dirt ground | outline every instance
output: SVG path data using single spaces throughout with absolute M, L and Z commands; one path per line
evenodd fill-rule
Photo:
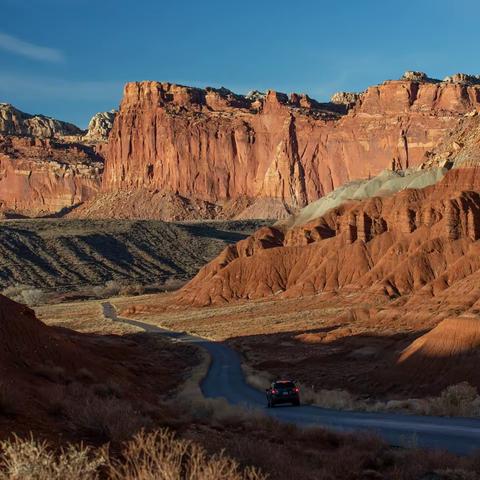
M 114 299 L 114 303 L 122 314 L 158 324 L 171 329 L 190 332 L 213 339 L 226 341 L 243 355 L 245 363 L 258 372 L 267 372 L 273 376 L 293 378 L 317 391 L 321 389 L 345 390 L 361 399 L 388 400 L 436 395 L 450 385 L 464 381 L 477 385 L 479 379 L 475 369 L 467 369 L 466 365 L 477 360 L 471 353 L 466 359 L 454 357 L 430 361 L 429 372 L 417 368 L 425 362 L 420 352 L 404 364 L 398 363 L 402 353 L 417 339 L 436 326 L 447 313 L 450 306 L 446 305 L 446 313 L 440 304 L 434 308 L 427 304 L 422 308 L 411 309 L 405 299 L 393 303 L 380 296 L 365 300 L 359 293 L 345 293 L 341 295 L 324 294 L 294 299 L 276 299 L 232 303 L 217 307 L 181 308 L 172 303 L 172 294 L 153 295 L 141 297 Z M 465 370 L 454 370 L 459 362 L 465 366 Z

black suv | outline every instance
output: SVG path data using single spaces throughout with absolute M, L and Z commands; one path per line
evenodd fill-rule
M 287 403 L 293 404 L 295 406 L 300 406 L 300 398 L 299 389 L 293 381 L 287 380 L 277 380 L 271 384 L 271 388 L 266 389 L 267 404 L 268 408 L 270 408 L 278 404 Z

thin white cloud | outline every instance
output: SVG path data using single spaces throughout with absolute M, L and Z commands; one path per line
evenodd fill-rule
M 60 50 L 52 48 L 36 45 L 7 34 L 0 32 L 0 49 L 19 55 L 41 61 L 58 63 L 64 61 L 64 55 Z

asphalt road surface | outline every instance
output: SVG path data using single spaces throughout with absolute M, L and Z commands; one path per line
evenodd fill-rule
M 375 413 L 340 411 L 305 405 L 299 407 L 283 406 L 267 409 L 265 393 L 253 388 L 245 382 L 238 353 L 224 344 L 179 332 L 170 331 L 144 322 L 118 317 L 114 307 L 106 301 L 102 306 L 104 315 L 109 318 L 136 326 L 148 332 L 159 333 L 180 342 L 194 343 L 207 350 L 212 359 L 209 371 L 201 386 L 204 396 L 208 398 L 223 397 L 233 404 L 250 408 L 264 409 L 266 413 L 282 421 L 293 423 L 303 427 L 316 426 L 326 427 L 339 431 L 366 431 L 375 433 L 387 440 L 391 445 L 407 447 L 414 446 L 446 450 L 459 454 L 466 454 L 480 449 L 480 420 L 465 418 L 455 418 L 409 415 L 386 413 Z

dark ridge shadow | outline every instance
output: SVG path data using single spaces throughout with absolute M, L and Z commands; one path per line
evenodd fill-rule
M 462 354 L 446 357 L 429 357 L 418 352 L 402 363 L 398 362 L 402 352 L 406 348 L 415 340 L 427 332 L 421 331 L 388 335 L 379 335 L 367 333 L 335 338 L 334 333 L 337 326 L 306 331 L 291 331 L 278 333 L 236 337 L 225 342 L 242 354 L 245 360 L 257 370 L 269 372 L 278 377 L 294 378 L 304 384 L 313 386 L 316 390 L 323 389 L 335 390 L 343 389 L 362 398 L 410 398 L 437 395 L 447 387 L 465 381 L 480 389 L 480 349 L 473 349 Z M 318 335 L 317 344 L 314 337 L 308 340 L 308 335 Z
M 194 225 L 190 224 L 186 225 L 185 224 L 180 226 L 184 228 L 187 232 L 193 236 L 201 237 L 205 237 L 215 239 L 223 240 L 229 243 L 235 243 L 248 237 L 249 234 L 237 232 L 232 231 L 220 230 L 214 227 L 206 225 Z

